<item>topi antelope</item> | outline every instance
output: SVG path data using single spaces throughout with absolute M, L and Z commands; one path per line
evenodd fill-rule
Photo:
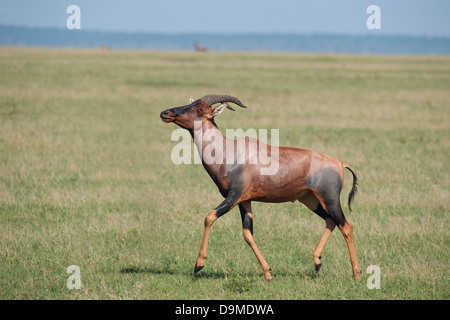
M 207 52 L 208 50 L 206 46 L 198 43 L 196 42 L 194 43 L 195 51 L 200 52 Z
M 357 177 L 353 169 L 345 163 L 335 158 L 313 151 L 298 148 L 270 146 L 253 137 L 247 137 L 237 140 L 225 138 L 213 119 L 227 108 L 234 111 L 228 103 L 233 103 L 241 107 L 246 108 L 240 100 L 232 96 L 211 94 L 194 101 L 191 96 L 189 105 L 168 109 L 160 113 L 161 120 L 167 123 L 172 122 L 189 131 L 200 154 L 208 149 L 214 149 L 215 162 L 202 157 L 202 164 L 217 186 L 225 200 L 207 215 L 204 221 L 204 235 L 194 270 L 194 274 L 200 271 L 204 266 L 210 229 L 213 223 L 220 217 L 238 205 L 241 215 L 244 238 L 255 254 L 263 270 L 266 280 L 272 280 L 269 266 L 256 245 L 253 235 L 253 216 L 251 206 L 252 201 L 279 203 L 298 200 L 319 216 L 325 221 L 325 229 L 313 253 L 313 259 L 317 273 L 321 266 L 321 253 L 328 239 L 337 224 L 348 247 L 354 278 L 358 279 L 360 274 L 354 246 L 352 226 L 345 217 L 340 204 L 340 194 L 344 180 L 344 168 L 348 169 L 353 177 L 353 185 L 348 198 L 349 210 L 357 188 Z M 261 174 L 263 167 L 267 167 L 267 161 L 255 160 L 255 153 L 245 151 L 252 149 L 258 151 L 266 148 L 266 156 L 274 156 L 277 170 L 268 174 Z M 211 107 L 217 103 L 221 104 L 215 108 Z M 246 141 L 243 145 L 240 141 Z

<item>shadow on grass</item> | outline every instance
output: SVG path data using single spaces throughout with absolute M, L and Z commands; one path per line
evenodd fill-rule
M 203 271 L 200 273 L 194 275 L 192 271 L 188 272 L 184 269 L 173 269 L 161 267 L 160 268 L 156 267 L 150 268 L 152 267 L 142 267 L 130 266 L 132 267 L 127 267 L 120 270 L 119 272 L 123 274 L 145 274 L 168 275 L 175 275 L 190 276 L 194 279 L 201 278 L 225 278 L 231 275 L 223 272 L 211 271 Z
M 182 274 L 173 270 L 166 270 L 154 268 L 144 267 L 138 267 L 132 266 L 130 267 L 124 268 L 119 271 L 120 273 L 125 274 Z
M 231 277 L 256 278 L 263 278 L 264 276 L 262 272 L 251 271 L 243 273 L 244 272 L 227 272 L 212 270 L 204 270 L 194 275 L 193 271 L 187 272 L 186 269 L 175 269 L 164 267 L 145 267 L 129 266 L 131 267 L 122 268 L 119 272 L 123 274 L 144 274 L 167 275 L 178 275 L 192 277 L 193 280 L 202 279 L 223 279 Z M 275 279 L 278 277 L 297 277 L 311 279 L 317 278 L 321 275 L 312 270 L 294 270 L 289 272 L 283 271 L 280 272 L 272 271 L 272 275 Z

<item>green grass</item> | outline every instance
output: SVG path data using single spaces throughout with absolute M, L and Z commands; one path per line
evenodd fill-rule
M 40 49 L 0 48 L 0 299 L 449 299 L 450 115 L 450 57 L 434 57 L 314 55 L 246 53 L 208 53 Z M 158 115 L 165 108 L 186 104 L 190 95 L 197 98 L 209 93 L 231 94 L 240 98 L 249 108 L 221 114 L 216 121 L 224 133 L 226 128 L 280 129 L 280 144 L 316 150 L 336 157 L 350 164 L 359 175 L 360 187 L 351 212 L 343 208 L 354 227 L 356 250 L 362 272 L 362 281 L 353 281 L 347 248 L 339 230 L 333 233 L 322 254 L 322 270 L 315 276 L 312 253 L 326 224 L 299 203 L 273 204 L 253 203 L 255 240 L 272 269 L 273 281 L 267 283 L 258 262 L 243 238 L 239 212 L 236 208 L 215 222 L 211 233 L 206 267 L 194 278 L 192 272 L 202 238 L 204 217 L 223 200 L 220 194 L 201 165 L 173 165 L 169 154 L 176 143 L 169 139 L 176 126 L 164 124 Z M 381 267 L 381 290 L 368 290 L 366 268 L 371 264 Z M 71 265 L 80 266 L 82 286 L 81 290 L 68 290 L 66 268 Z M 346 197 L 350 189 L 351 175 L 347 174 L 342 197 Z

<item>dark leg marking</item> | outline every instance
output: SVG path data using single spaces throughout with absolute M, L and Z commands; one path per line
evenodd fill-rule
M 253 236 L 253 220 L 249 215 L 242 204 L 239 204 L 239 208 L 240 210 L 243 228 L 244 229 L 248 229 L 251 233 Z
M 327 213 L 320 204 L 319 202 L 317 209 L 313 211 L 320 217 L 325 220 L 325 219 L 330 216 Z
M 219 206 L 215 208 L 216 212 L 216 217 L 218 218 L 224 214 L 231 210 L 231 208 L 235 205 L 239 198 L 241 194 L 239 193 L 234 192 L 234 190 L 230 190 L 226 198 Z
M 342 182 L 338 173 L 330 167 L 324 168 L 311 175 L 306 181 L 307 186 L 317 191 L 325 203 L 325 208 L 321 208 L 320 204 L 314 212 L 323 218 L 330 216 L 337 225 L 344 225 L 345 221 L 345 218 L 342 211 L 340 203 L 340 194 L 342 187 Z

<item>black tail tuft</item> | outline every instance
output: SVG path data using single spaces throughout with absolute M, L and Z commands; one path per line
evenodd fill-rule
M 343 166 L 346 168 L 352 173 L 353 177 L 353 183 L 352 188 L 349 194 L 348 199 L 348 205 L 350 212 L 351 210 L 351 203 L 353 200 L 358 189 L 357 177 L 355 173 L 352 168 L 346 165 Z

